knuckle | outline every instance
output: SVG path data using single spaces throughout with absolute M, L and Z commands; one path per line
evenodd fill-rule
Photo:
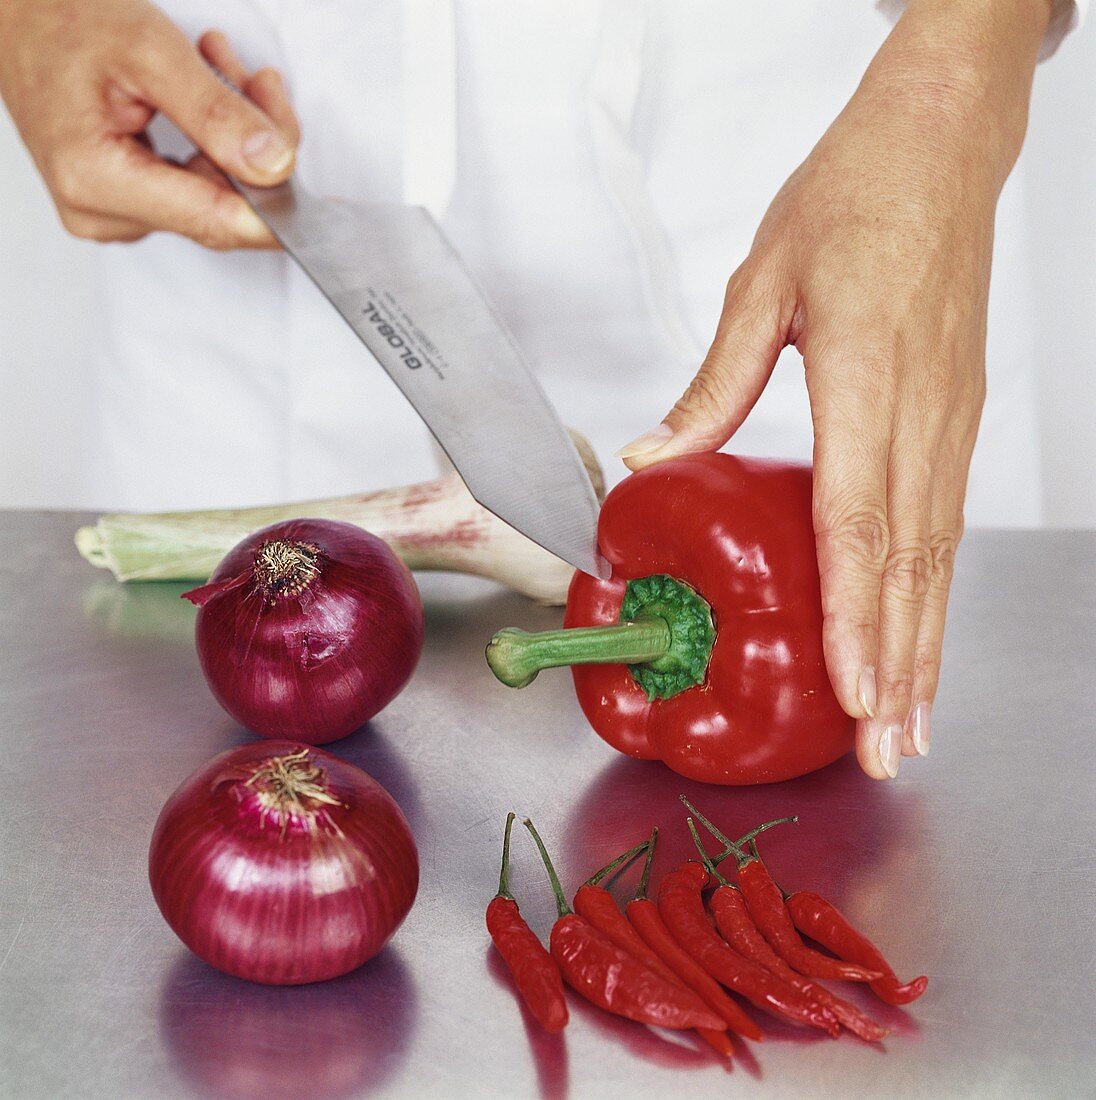
M 99 220 L 70 209 L 64 209 L 59 211 L 60 218 L 63 226 L 70 235 L 79 239 L 103 242 L 113 239 Z
M 241 201 L 234 193 L 215 189 L 208 199 L 197 207 L 183 229 L 185 235 L 204 247 L 218 252 L 237 247 L 241 242 L 240 235 L 234 228 L 237 206 Z
M 163 28 L 153 21 L 141 19 L 132 23 L 127 29 L 126 40 L 131 57 L 146 71 L 155 72 L 167 70 L 171 64 L 169 45 L 165 40 Z
M 78 162 L 68 154 L 53 156 L 47 163 L 43 174 L 56 203 L 71 208 L 76 208 L 80 206 L 86 191 L 86 176 Z
M 881 572 L 887 560 L 890 539 L 887 521 L 882 511 L 869 509 L 852 513 L 838 521 L 822 525 L 820 535 L 836 555 L 850 560 L 864 570 L 876 573 Z
M 932 582 L 946 587 L 950 585 L 954 572 L 955 559 L 959 540 L 959 536 L 949 531 L 935 534 L 930 543 L 931 574 Z
M 908 549 L 892 555 L 888 560 L 884 569 L 883 582 L 886 587 L 900 597 L 912 600 L 921 600 L 927 593 L 933 571 L 933 556 L 927 548 Z
M 705 419 L 715 421 L 721 420 L 725 412 L 732 404 L 731 388 L 725 380 L 722 371 L 716 364 L 718 360 L 718 353 L 714 347 L 708 358 L 694 377 L 683 395 L 675 407 L 678 411 L 700 416 Z
M 201 95 L 196 106 L 196 124 L 201 133 L 211 135 L 223 130 L 236 118 L 238 105 L 236 96 L 226 88 L 218 85 Z
M 724 303 L 725 308 L 741 309 L 762 299 L 763 295 L 757 278 L 751 269 L 744 265 L 736 270 L 728 279 L 725 290 Z

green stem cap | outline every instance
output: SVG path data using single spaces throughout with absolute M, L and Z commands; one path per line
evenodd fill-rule
M 689 585 L 661 573 L 628 582 L 618 624 L 557 630 L 533 634 L 512 627 L 497 632 L 486 648 L 486 658 L 497 679 L 511 687 L 527 687 L 542 669 L 577 664 L 627 664 L 633 677 L 651 699 L 667 699 L 704 682 L 715 638 L 715 629 L 709 604 Z

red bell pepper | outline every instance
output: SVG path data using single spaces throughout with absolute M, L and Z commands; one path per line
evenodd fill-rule
M 595 732 L 621 752 L 644 759 L 659 759 L 684 776 L 713 783 L 748 784 L 785 780 L 821 768 L 851 750 L 855 726 L 836 700 L 824 664 L 820 586 L 811 519 L 811 469 L 806 465 L 706 453 L 683 457 L 644 469 L 619 484 L 604 501 L 599 524 L 599 547 L 613 569 L 607 582 L 577 572 L 570 588 L 564 630 L 533 634 L 511 628 L 497 633 L 486 652 L 495 676 L 513 687 L 525 686 L 544 668 L 572 664 L 577 696 Z

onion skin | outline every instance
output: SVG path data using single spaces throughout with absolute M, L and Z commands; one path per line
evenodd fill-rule
M 207 585 L 184 595 L 197 604 L 196 639 L 201 669 L 217 701 L 237 722 L 261 736 L 296 739 L 320 745 L 344 737 L 381 711 L 405 686 L 419 661 L 425 634 L 421 600 L 410 572 L 382 540 L 352 525 L 335 521 L 301 519 L 274 524 L 249 535 L 224 558 Z M 278 540 L 320 548 L 316 574 L 299 593 L 269 592 L 255 576 L 256 560 L 265 545 Z
M 263 984 L 294 985 L 330 979 L 352 971 L 380 951 L 409 912 L 418 888 L 417 850 L 403 814 L 388 792 L 365 772 L 324 751 L 287 741 L 250 743 L 222 753 L 191 775 L 166 802 L 155 827 L 148 855 L 152 893 L 165 919 L 186 946 L 209 964 L 229 974 Z M 286 813 L 264 805 L 261 787 L 247 781 L 272 758 L 297 759 L 307 752 L 307 763 L 320 769 L 319 785 L 333 801 L 320 802 L 301 794 L 297 807 Z

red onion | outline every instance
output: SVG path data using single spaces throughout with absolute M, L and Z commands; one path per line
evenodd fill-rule
M 250 743 L 220 754 L 189 777 L 165 804 L 155 828 L 148 856 L 152 893 L 165 919 L 184 943 L 205 961 L 230 974 L 265 984 L 290 985 L 329 979 L 351 971 L 378 953 L 410 910 L 418 887 L 418 860 L 414 842 L 400 809 L 384 788 L 363 771 L 322 750 L 287 741 Z
M 207 584 L 183 595 L 200 607 L 195 628 L 201 668 L 215 697 L 235 720 L 264 737 L 291 737 L 319 745 L 344 736 L 374 716 L 403 689 L 421 656 L 424 629 L 422 604 L 410 573 L 384 542 L 355 526 L 335 521 L 302 519 L 282 522 L 263 528 L 243 540 L 224 558 Z

